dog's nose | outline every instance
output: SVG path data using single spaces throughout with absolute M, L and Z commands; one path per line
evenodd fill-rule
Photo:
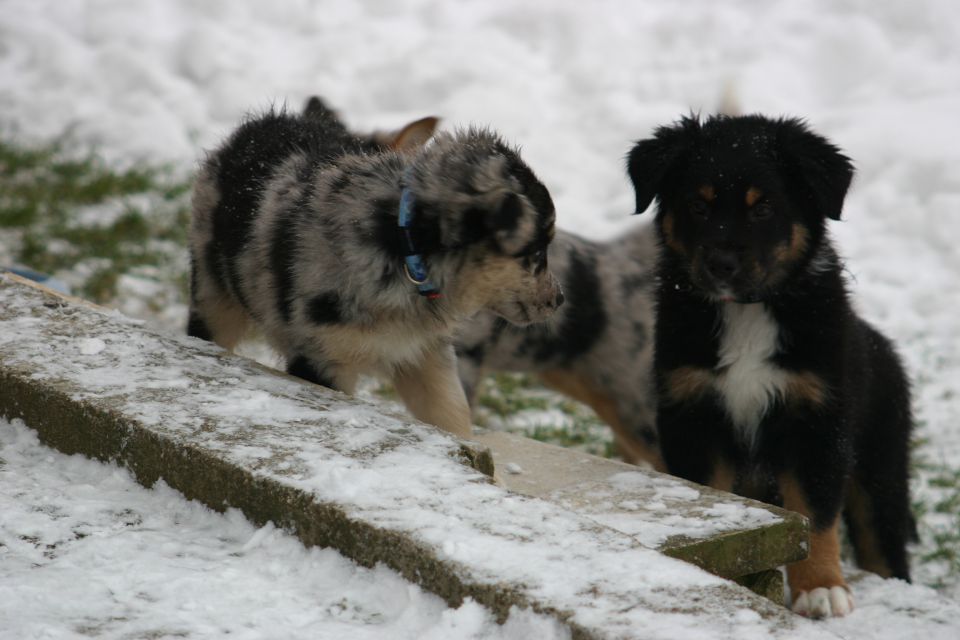
M 736 253 L 731 250 L 708 250 L 705 260 L 707 271 L 715 278 L 719 280 L 727 280 L 733 277 L 740 269 L 740 262 Z

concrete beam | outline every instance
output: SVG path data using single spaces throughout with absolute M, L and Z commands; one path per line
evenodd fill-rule
M 151 332 L 129 318 L 48 292 L 7 275 L 0 275 L 0 415 L 24 420 L 52 447 L 126 465 L 146 487 L 161 478 L 188 497 L 218 510 L 236 506 L 258 526 L 270 521 L 298 536 L 305 544 L 332 547 L 367 567 L 380 561 L 456 606 L 469 596 L 489 608 L 503 621 L 514 606 L 552 616 L 570 628 L 573 638 L 794 638 L 801 627 L 805 638 L 831 637 L 816 626 L 734 584 L 646 548 L 634 538 L 551 502 L 515 494 L 495 485 L 469 464 L 489 470 L 489 460 L 473 445 L 343 395 L 293 379 L 199 341 Z

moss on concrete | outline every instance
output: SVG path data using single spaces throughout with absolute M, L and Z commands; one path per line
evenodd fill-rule
M 670 540 L 660 549 L 664 554 L 690 562 L 718 576 L 732 578 L 753 574 L 788 563 L 804 559 L 807 555 L 807 543 L 809 535 L 809 526 L 806 519 L 796 514 L 789 518 L 762 528 L 737 531 L 712 537 L 707 540 L 692 541 L 684 538 Z

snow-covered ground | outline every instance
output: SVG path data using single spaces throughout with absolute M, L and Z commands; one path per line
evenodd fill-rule
M 41 447 L 34 432 L 23 425 L 0 421 L 0 638 L 15 640 L 82 637 L 125 638 L 230 638 L 443 640 L 466 638 L 514 640 L 564 638 L 565 631 L 553 620 L 519 611 L 500 627 L 487 610 L 470 600 L 455 610 L 385 567 L 362 568 L 330 549 L 305 548 L 296 538 L 269 525 L 257 530 L 235 509 L 220 515 L 170 489 L 161 481 L 151 491 L 139 486 L 126 470 Z
M 960 470 L 960 346 L 955 336 L 960 305 L 960 128 L 960 5 L 953 0 L 880 1 L 850 0 L 731 2 L 661 0 L 527 3 L 501 1 L 373 0 L 352 3 L 238 0 L 0 0 L 0 129 L 25 141 L 48 141 L 68 133 L 76 141 L 95 144 L 112 163 L 169 162 L 184 173 L 248 111 L 321 93 L 359 130 L 395 126 L 422 115 L 439 114 L 447 125 L 489 123 L 518 145 L 555 197 L 560 226 L 600 239 L 636 223 L 622 160 L 632 141 L 691 110 L 711 111 L 730 87 L 743 110 L 803 116 L 853 157 L 859 170 L 835 236 L 848 264 L 860 310 L 898 342 L 914 381 L 920 457 L 949 470 Z M 315 624 L 315 637 L 506 637 L 477 606 L 466 605 L 454 611 L 384 571 L 360 569 L 327 552 L 305 551 L 276 531 L 258 533 L 236 516 L 213 516 L 163 490 L 73 491 L 81 484 L 102 485 L 121 472 L 97 465 L 67 475 L 72 465 L 4 424 L 0 459 L 56 505 L 55 515 L 38 516 L 39 539 L 56 539 L 60 519 L 82 520 L 91 512 L 122 514 L 112 520 L 90 517 L 91 536 L 114 537 L 144 554 L 75 558 L 62 568 L 43 560 L 43 548 L 4 540 L 0 552 L 0 637 L 11 619 L 29 616 L 44 625 L 11 637 L 70 637 L 77 633 L 68 599 L 82 596 L 83 607 L 111 607 L 147 626 L 103 630 L 106 637 L 146 633 L 157 620 L 175 620 L 192 637 L 218 635 L 221 623 L 256 637 L 292 637 Z M 884 623 L 884 606 L 862 607 L 848 620 L 827 624 L 845 637 L 909 637 L 899 625 Z M 161 564 L 171 585 L 190 585 L 205 598 L 200 605 L 173 586 L 168 593 L 133 594 L 128 566 Z M 866 580 L 857 587 L 860 602 L 922 602 L 926 590 Z M 124 517 L 132 499 L 140 518 L 157 518 L 148 541 L 123 539 Z M 920 523 L 925 538 L 956 532 L 957 514 L 929 513 Z M 936 582 L 943 567 L 932 561 L 914 565 L 918 583 Z M 251 611 L 282 600 L 287 614 L 261 622 Z M 3 507 L 0 533 L 16 518 L 35 517 Z M 4 502 L 18 489 L 7 473 L 0 486 Z M 914 491 L 934 493 L 921 471 Z M 955 577 L 941 592 L 960 600 Z M 239 584 L 261 584 L 260 592 L 241 592 Z M 336 605 L 336 588 L 344 590 L 344 606 Z

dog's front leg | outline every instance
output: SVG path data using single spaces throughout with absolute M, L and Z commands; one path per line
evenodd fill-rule
M 668 472 L 682 478 L 728 492 L 733 491 L 735 474 L 732 466 L 721 453 L 728 447 L 730 428 L 724 416 L 717 408 L 715 398 L 709 393 L 678 398 L 669 392 L 663 394 L 658 405 L 657 426 L 662 455 Z
M 840 559 L 839 525 L 846 474 L 842 455 L 832 456 L 839 445 L 827 443 L 824 437 L 821 446 L 800 448 L 818 459 L 804 460 L 802 454 L 794 469 L 780 474 L 778 481 L 785 508 L 802 514 L 810 518 L 811 528 L 809 554 L 806 559 L 787 566 L 787 577 L 791 592 L 792 610 L 803 615 L 819 618 L 846 615 L 854 609 L 853 597 L 842 574 Z
M 403 367 L 394 375 L 393 383 L 408 409 L 418 419 L 436 426 L 461 437 L 469 437 L 472 433 L 470 410 L 464 391 L 459 379 L 453 346 L 443 345 L 428 352 L 417 365 Z

